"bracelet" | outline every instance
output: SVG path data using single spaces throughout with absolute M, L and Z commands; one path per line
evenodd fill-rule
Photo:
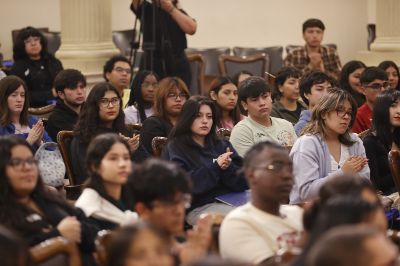
M 172 6 L 172 8 L 167 12 L 170 14 L 174 11 L 175 7 L 176 6 Z

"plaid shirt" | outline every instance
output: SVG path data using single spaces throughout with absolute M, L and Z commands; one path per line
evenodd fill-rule
M 325 73 L 337 79 L 340 75 L 341 65 L 339 57 L 335 49 L 327 46 L 320 46 L 320 53 L 322 56 L 322 60 L 324 65 Z M 303 74 L 313 69 L 309 64 L 310 62 L 305 45 L 304 47 L 294 49 L 288 53 L 284 61 L 285 66 L 290 66 L 295 67 L 303 72 Z

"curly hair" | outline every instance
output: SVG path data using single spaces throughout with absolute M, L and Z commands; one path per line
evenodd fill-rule
M 48 55 L 49 55 L 47 48 L 47 41 L 43 34 L 38 30 L 33 27 L 29 26 L 21 29 L 16 38 L 15 45 L 14 43 L 13 50 L 13 57 L 14 61 L 20 60 L 28 58 L 28 56 L 25 49 L 25 40 L 29 38 L 30 37 L 40 37 L 40 41 L 41 47 L 40 55 L 42 58 Z

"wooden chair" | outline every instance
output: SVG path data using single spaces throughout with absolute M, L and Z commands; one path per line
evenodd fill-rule
M 77 183 L 74 176 L 73 177 L 72 165 L 70 155 L 70 145 L 73 138 L 73 132 L 71 131 L 63 131 L 65 130 L 61 131 L 57 134 L 57 142 L 66 167 L 66 175 L 69 181 L 69 185 L 66 185 L 65 188 L 67 194 L 67 198 L 69 199 L 76 200 L 79 196 L 82 190 L 82 185 L 77 184 Z
M 28 109 L 28 113 L 31 115 L 33 115 L 39 118 L 48 118 L 54 109 L 55 107 L 55 105 L 51 104 L 53 105 L 48 105 L 43 107 L 35 108 L 31 107 Z
M 142 128 L 142 124 L 136 123 L 138 124 L 126 124 L 126 127 L 130 130 L 136 134 L 139 134 Z M 126 136 L 129 137 L 133 137 L 131 136 Z
M 204 86 L 205 68 L 205 61 L 202 55 L 200 54 L 188 54 L 188 59 L 190 66 L 192 77 L 192 78 L 190 86 L 190 91 L 191 95 L 207 95 L 208 91 L 206 91 Z
M 219 67 L 221 75 L 233 76 L 237 73 L 241 71 L 246 70 L 252 73 L 257 76 L 263 77 L 265 76 L 265 72 L 270 63 L 268 54 L 262 53 L 260 54 L 252 55 L 247 57 L 245 56 L 240 57 L 240 56 L 221 55 L 219 58 Z
M 107 251 L 108 245 L 109 245 L 112 238 L 112 232 L 108 230 L 103 230 L 99 231 L 95 240 L 95 257 L 96 261 L 99 266 L 105 266 L 107 262 Z
M 391 150 L 389 153 L 389 163 L 390 169 L 396 188 L 397 192 L 399 192 L 400 194 L 400 151 L 396 150 Z
M 231 51 L 230 47 L 216 47 L 214 48 L 187 48 L 185 51 L 188 56 L 192 54 L 201 54 L 204 60 L 205 64 L 205 70 L 204 83 L 203 90 L 207 92 L 208 92 L 211 83 L 218 75 L 219 77 L 219 69 L 218 64 L 219 56 L 223 54 L 229 55 Z
M 268 55 L 270 60 L 270 66 L 267 66 L 267 67 L 266 71 L 271 72 L 269 73 L 274 74 L 276 73 L 282 68 L 283 64 L 283 47 L 281 46 L 272 46 L 270 47 L 235 47 L 231 50 L 233 50 L 233 55 L 240 56 L 248 56 L 261 53 L 264 53 Z
M 168 138 L 164 137 L 154 137 L 152 140 L 152 148 L 153 156 L 158 157 L 160 157 L 162 152 L 162 150 L 167 143 L 168 142 Z
M 231 131 L 230 129 L 226 128 L 220 128 L 217 130 L 217 134 L 220 138 L 228 140 L 230 139 Z
M 70 266 L 80 266 L 81 264 L 80 252 L 79 251 L 76 244 L 68 241 L 62 237 L 56 237 L 45 241 L 29 249 L 33 261 L 35 265 L 58 266 L 63 266 L 61 265 Z
M 361 140 L 362 140 L 371 133 L 371 129 L 366 129 L 368 130 L 365 130 L 359 133 L 358 136 Z

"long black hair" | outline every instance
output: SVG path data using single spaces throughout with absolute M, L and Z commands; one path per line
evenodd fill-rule
M 19 146 L 23 146 L 29 149 L 33 157 L 34 153 L 33 149 L 26 140 L 14 135 L 10 135 L 8 136 L 0 137 L 0 152 L 1 156 L 0 165 L 0 224 L 2 224 L 9 228 L 12 228 L 16 230 L 21 229 L 24 231 L 30 231 L 36 234 L 39 229 L 34 225 L 30 223 L 26 220 L 26 215 L 33 212 L 28 207 L 16 201 L 16 196 L 10 183 L 9 178 L 6 173 L 6 169 L 12 157 L 12 148 Z M 72 208 L 63 200 L 55 195 L 49 192 L 45 187 L 40 176 L 38 176 L 36 185 L 30 195 L 32 199 L 54 203 L 72 212 Z
M 386 91 L 377 96 L 374 105 L 372 123 L 372 132 L 375 132 L 377 138 L 387 149 L 391 149 L 392 144 L 393 142 L 400 147 L 400 128 L 396 127 L 394 129 L 390 123 L 390 107 L 396 102 L 400 101 L 400 91 L 394 90 L 389 90 L 391 91 Z
M 213 91 L 217 95 L 224 85 L 231 84 L 236 86 L 234 82 L 229 77 L 225 76 L 221 76 L 214 79 L 211 84 L 209 93 L 211 98 L 211 92 Z M 238 106 L 238 99 L 236 105 L 229 113 L 229 115 L 232 120 L 234 125 L 238 123 L 240 121 L 241 117 L 240 110 Z M 219 127 L 223 127 L 222 123 L 222 111 L 218 104 L 215 101 L 216 111 L 216 115 L 217 119 L 218 120 L 214 121 L 218 126 Z
M 158 76 L 154 72 L 147 70 L 143 70 L 139 72 L 138 72 L 133 80 L 131 84 L 130 90 L 130 94 L 129 99 L 127 105 L 128 106 L 134 105 L 138 111 L 139 113 L 141 123 L 142 122 L 147 118 L 145 112 L 145 104 L 142 93 L 142 85 L 147 76 L 152 75 L 156 78 L 157 82 L 159 80 Z
M 362 61 L 353 60 L 348 62 L 343 66 L 343 67 L 341 71 L 339 82 L 340 88 L 347 91 L 348 92 L 354 97 L 356 101 L 358 106 L 361 106 L 365 101 L 365 96 L 353 90 L 351 86 L 350 87 L 349 78 L 350 74 L 357 70 L 358 69 L 362 68 L 366 69 L 366 66 Z
M 104 121 L 102 121 L 99 115 L 99 102 L 101 98 L 105 95 L 107 91 L 113 91 L 120 100 L 119 111 L 118 115 L 114 121 L 112 125 L 112 132 L 126 134 L 127 129 L 126 129 L 124 121 L 125 118 L 124 113 L 122 110 L 122 100 L 120 95 L 117 89 L 107 82 L 103 82 L 95 85 L 91 90 L 81 111 L 76 125 L 74 131 L 74 135 L 79 136 L 84 144 L 89 144 L 92 138 L 100 134 L 106 132 L 110 132 L 107 129 Z
M 13 57 L 14 61 L 16 61 L 29 58 L 29 57 L 26 52 L 25 47 L 25 40 L 29 38 L 30 37 L 39 37 L 41 46 L 40 57 L 42 58 L 50 56 L 47 49 L 47 41 L 43 34 L 38 30 L 33 27 L 29 26 L 21 29 L 16 38 L 15 45 L 14 43 L 13 50 Z
M 91 188 L 97 191 L 101 197 L 106 199 L 111 202 L 116 203 L 116 201 L 108 195 L 105 189 L 103 181 L 101 176 L 98 172 L 98 170 L 104 157 L 114 144 L 119 143 L 123 144 L 127 149 L 130 155 L 130 148 L 127 142 L 123 138 L 118 135 L 114 133 L 106 133 L 97 136 L 91 141 L 87 151 L 86 158 L 86 168 L 88 172 L 89 177 L 86 183 L 85 182 L 86 187 Z M 127 190 L 127 186 L 122 186 L 121 199 L 126 208 L 132 210 L 134 205 L 132 200 Z
M 394 68 L 396 72 L 398 77 L 400 78 L 400 76 L 399 69 L 396 63 L 392 61 L 389 60 L 381 62 L 378 66 L 378 68 L 380 68 L 386 72 L 386 71 L 389 67 L 393 67 Z M 400 90 L 400 80 L 399 80 L 397 85 L 396 88 L 391 88 L 393 89 Z

